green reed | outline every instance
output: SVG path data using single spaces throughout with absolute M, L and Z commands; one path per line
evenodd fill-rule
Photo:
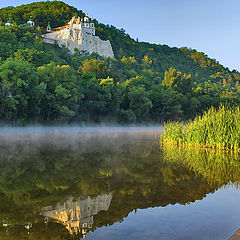
M 187 124 L 180 122 L 169 122 L 164 124 L 165 128 L 163 138 L 163 140 L 168 142 L 175 143 L 181 145 L 190 145 L 199 146 L 218 149 L 223 149 L 240 150 L 240 107 L 231 107 L 222 105 L 217 109 L 212 107 L 201 116 L 197 116 L 194 120 L 189 121 Z

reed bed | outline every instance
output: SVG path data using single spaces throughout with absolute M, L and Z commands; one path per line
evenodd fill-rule
M 164 141 L 174 143 L 181 145 L 190 145 L 210 148 L 219 149 L 240 150 L 240 108 L 238 107 L 221 106 L 218 108 L 211 108 L 207 111 L 201 116 L 197 116 L 194 120 L 190 121 L 186 124 L 179 122 L 169 122 L 164 125 L 165 127 L 163 138 Z

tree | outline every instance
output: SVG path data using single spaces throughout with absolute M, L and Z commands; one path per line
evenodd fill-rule
M 43 102 L 42 116 L 44 116 L 44 120 L 48 121 L 51 120 L 55 120 L 59 118 L 63 118 L 68 119 L 74 116 L 78 108 L 78 104 L 83 96 L 81 92 L 80 86 L 78 86 L 78 79 L 75 72 L 70 66 L 66 65 L 61 66 L 51 63 L 44 66 L 39 67 L 37 70 L 38 75 L 41 80 L 46 86 L 46 90 Z
M 34 115 L 33 111 L 36 107 L 35 104 L 38 100 L 38 96 L 35 95 L 36 88 L 39 88 L 38 81 L 38 77 L 31 64 L 21 60 L 17 60 L 9 59 L 0 66 L 0 119 L 7 121 L 13 120 L 14 122 L 18 119 L 26 120 L 29 116 L 33 117 Z
M 104 61 L 99 61 L 95 59 L 85 59 L 80 69 L 82 73 L 87 73 L 92 74 L 97 78 L 107 78 L 110 70 L 108 66 L 106 65 Z
M 162 86 L 167 87 L 177 87 L 177 86 L 181 79 L 181 72 L 180 72 L 175 69 L 171 67 L 168 71 L 165 71 L 164 76 L 164 78 L 162 82 Z
M 185 95 L 189 93 L 192 93 L 193 84 L 191 76 L 191 74 L 187 75 L 185 74 L 184 73 L 181 77 L 180 81 L 176 83 L 176 89 L 180 92 Z
M 14 53 L 14 59 L 19 60 L 23 60 L 28 62 L 32 64 L 36 67 L 42 66 L 43 65 L 49 63 L 49 59 L 47 55 L 44 51 L 38 51 L 34 49 L 19 49 L 18 51 Z
M 152 103 L 148 96 L 148 94 L 144 88 L 143 87 L 133 86 L 128 93 L 128 97 L 130 102 L 130 106 L 129 104 L 130 110 L 132 110 L 133 111 L 136 117 L 136 120 L 141 121 L 146 121 L 149 116 L 149 112 L 152 107 Z
M 183 118 L 183 113 L 181 101 L 183 100 L 183 95 L 180 93 L 179 93 L 171 88 L 167 88 L 164 92 L 162 99 L 162 103 L 163 107 L 162 112 L 162 119 L 163 121 L 172 120 L 179 120 Z

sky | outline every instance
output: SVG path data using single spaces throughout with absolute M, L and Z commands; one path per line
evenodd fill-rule
M 133 38 L 142 41 L 159 44 L 165 44 L 174 47 L 186 47 L 198 50 L 206 53 L 209 57 L 217 59 L 220 63 L 227 67 L 240 71 L 240 63 L 239 59 L 240 51 L 240 13 L 240 0 L 123 0 L 119 1 L 113 0 L 62 0 L 66 3 L 84 11 L 87 11 L 89 16 L 95 18 L 101 23 L 113 25 L 118 28 L 124 28 L 129 35 Z M 38 2 L 33 0 L 0 0 L 0 8 L 8 6 L 16 6 L 33 2 Z

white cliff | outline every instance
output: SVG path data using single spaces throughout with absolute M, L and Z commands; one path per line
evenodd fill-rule
M 74 16 L 67 25 L 63 27 L 53 31 L 52 32 L 48 25 L 48 33 L 44 34 L 43 37 L 44 41 L 48 43 L 54 44 L 56 42 L 60 46 L 64 45 L 69 49 L 71 53 L 75 53 L 74 52 L 75 47 L 81 51 L 86 51 L 91 54 L 93 52 L 98 54 L 101 56 L 113 58 L 114 55 L 111 44 L 109 40 L 106 41 L 102 40 L 97 36 L 95 36 L 95 29 L 94 22 L 86 15 L 83 20 L 80 17 Z

